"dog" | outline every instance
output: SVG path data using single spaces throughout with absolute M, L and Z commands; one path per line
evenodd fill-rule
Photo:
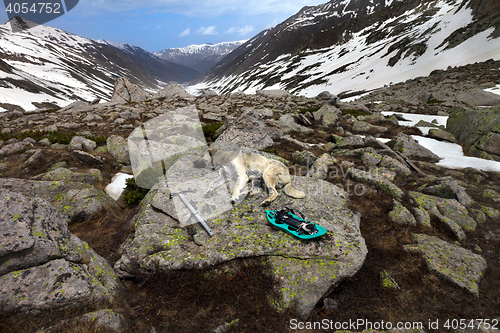
M 261 183 L 264 183 L 269 193 L 269 197 L 260 204 L 263 206 L 268 206 L 277 198 L 278 194 L 276 187 L 282 187 L 285 194 L 293 198 L 301 199 L 305 197 L 305 193 L 292 187 L 291 182 L 291 177 L 288 168 L 281 162 L 276 160 L 270 159 L 258 154 L 251 154 L 243 153 L 239 150 L 228 151 L 224 151 L 214 148 L 205 152 L 202 157 L 193 162 L 194 166 L 198 168 L 204 168 L 213 166 L 219 170 L 219 177 L 211 183 L 205 194 L 207 196 L 211 195 L 215 189 L 226 183 L 228 176 L 233 179 L 236 179 L 232 192 L 231 200 L 233 204 L 238 200 L 244 187 L 250 179 L 252 182 L 252 186 L 249 192 L 250 196 L 260 193 Z

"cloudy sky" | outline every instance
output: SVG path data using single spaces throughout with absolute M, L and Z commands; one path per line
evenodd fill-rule
M 166 48 L 175 47 L 181 47 L 193 44 L 214 43 L 248 39 L 263 30 L 277 24 L 294 14 L 305 6 L 315 6 L 328 0 L 212 0 L 205 1 L 197 0 L 80 0 L 77 6 L 68 13 L 46 24 L 50 26 L 56 27 L 84 37 L 95 39 L 104 39 L 119 43 L 126 43 L 144 48 L 149 51 L 159 51 Z M 2 10 L 0 16 L 2 23 L 8 20 L 6 12 Z

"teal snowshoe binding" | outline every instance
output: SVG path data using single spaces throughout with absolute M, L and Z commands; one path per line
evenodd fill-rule
M 316 238 L 326 234 L 327 230 L 321 226 L 306 220 L 305 219 L 303 214 L 287 207 L 280 210 L 266 210 L 268 221 L 275 226 L 287 232 L 300 239 L 306 240 Z

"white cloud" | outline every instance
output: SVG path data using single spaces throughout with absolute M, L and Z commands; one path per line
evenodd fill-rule
M 219 33 L 216 30 L 215 26 L 210 26 L 206 28 L 204 27 L 202 27 L 197 30 L 197 33 L 203 35 L 215 35 Z
M 232 27 L 225 31 L 226 34 L 232 34 L 237 33 L 242 36 L 246 35 L 254 31 L 256 29 L 251 25 L 246 25 L 242 28 L 236 27 Z
M 191 31 L 190 32 L 190 28 L 188 28 L 185 30 L 180 34 L 179 34 L 178 38 L 179 36 L 180 38 L 189 36 Z
M 265 27 L 265 29 L 269 29 L 274 27 L 280 23 L 281 23 L 281 21 L 277 19 L 274 19 L 273 22 L 272 22 Z

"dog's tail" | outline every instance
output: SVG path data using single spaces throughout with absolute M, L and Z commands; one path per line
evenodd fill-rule
M 284 186 L 283 191 L 286 195 L 291 196 L 289 197 L 300 199 L 305 197 L 305 193 L 296 189 L 292 187 L 291 182 Z

